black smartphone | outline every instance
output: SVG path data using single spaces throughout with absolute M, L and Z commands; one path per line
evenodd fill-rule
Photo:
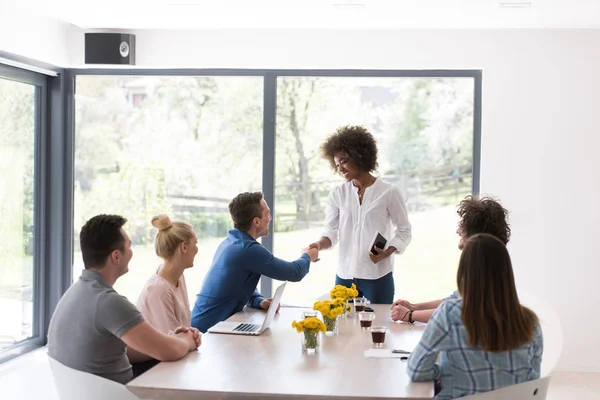
M 379 233 L 377 233 L 377 235 L 370 250 L 372 254 L 376 255 L 378 254 L 376 250 L 375 251 L 375 247 L 382 249 L 384 249 L 387 242 L 387 240 L 384 236 Z
M 366 306 L 364 311 L 367 312 L 374 312 L 374 309 L 370 307 Z

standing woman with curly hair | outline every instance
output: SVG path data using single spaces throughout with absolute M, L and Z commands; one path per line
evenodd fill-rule
M 378 152 L 375 138 L 362 126 L 346 126 L 340 128 L 326 139 L 321 147 L 323 159 L 328 160 L 333 170 L 338 172 L 346 181 L 332 189 L 328 198 L 326 210 L 326 228 L 320 239 L 309 246 L 322 250 L 329 249 L 339 242 L 339 259 L 335 283 L 350 287 L 353 282 L 361 294 L 374 303 L 392 303 L 394 299 L 393 254 L 402 254 L 411 241 L 411 226 L 408 219 L 405 202 L 398 187 L 373 175 L 378 166 L 377 158 Z M 385 248 L 375 248 L 372 253 L 369 248 L 378 232 L 388 240 Z

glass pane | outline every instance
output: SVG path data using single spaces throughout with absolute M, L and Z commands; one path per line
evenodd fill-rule
M 171 218 L 191 222 L 199 238 L 199 249 L 193 268 L 186 271 L 188 291 L 192 304 L 199 290 L 217 247 L 232 225 L 228 210 L 228 202 L 240 192 L 262 190 L 263 77 L 130 77 L 78 76 L 76 88 L 75 175 L 75 249 L 73 271 L 74 280 L 79 278 L 83 265 L 78 243 L 79 231 L 86 220 L 100 213 L 121 214 L 129 220 L 125 227 L 133 242 L 133 257 L 127 274 L 118 280 L 115 289 L 135 303 L 144 284 L 160 263 L 153 246 L 155 231 L 149 222 L 154 214 L 167 213 Z
M 2 310 L 2 321 L 0 325 L 0 351 L 15 343 L 32 336 L 33 306 L 33 282 L 34 266 L 33 261 L 34 239 L 34 150 L 35 124 L 35 86 L 28 84 L 11 81 L 0 78 L 0 213 L 2 220 L 0 227 L 0 310 Z
M 344 180 L 332 172 L 327 162 L 321 159 L 319 148 L 324 139 L 339 127 L 347 125 L 363 125 L 376 137 L 379 153 L 379 176 L 398 185 L 404 194 L 413 228 L 413 239 L 406 252 L 395 259 L 396 296 L 414 301 L 438 299 L 449 294 L 455 289 L 455 276 L 458 260 L 455 205 L 471 191 L 472 179 L 474 79 L 470 78 L 341 78 L 282 77 L 278 79 L 275 204 L 274 255 L 288 260 L 295 259 L 303 247 L 319 239 L 324 228 L 326 200 L 330 189 Z M 306 304 L 330 290 L 334 283 L 338 260 L 337 248 L 320 253 L 321 261 L 311 266 L 311 272 L 301 283 L 287 284 L 285 300 Z

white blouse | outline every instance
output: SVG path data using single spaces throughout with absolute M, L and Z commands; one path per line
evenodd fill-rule
M 353 185 L 352 181 L 341 184 L 332 190 L 327 201 L 326 214 L 326 231 L 321 235 L 329 238 L 333 248 L 339 240 L 339 260 L 337 275 L 343 279 L 377 279 L 393 271 L 394 255 L 374 264 L 369 257 L 370 247 L 378 231 L 388 240 L 386 247 L 393 246 L 398 250 L 394 254 L 402 254 L 411 241 L 411 225 L 408 219 L 405 202 L 398 187 L 377 177 L 375 182 L 364 191 L 362 206 L 359 202 L 358 188 Z

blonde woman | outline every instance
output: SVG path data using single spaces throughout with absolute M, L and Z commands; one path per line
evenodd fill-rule
M 152 218 L 152 225 L 158 229 L 155 241 L 155 247 L 156 253 L 163 261 L 151 278 L 147 282 L 138 299 L 137 308 L 142 314 L 145 320 L 158 330 L 165 333 L 171 333 L 181 326 L 189 327 L 191 323 L 190 316 L 190 307 L 185 279 L 183 272 L 187 269 L 193 267 L 194 258 L 198 252 L 197 239 L 191 225 L 185 222 L 173 221 L 166 215 L 162 214 Z

